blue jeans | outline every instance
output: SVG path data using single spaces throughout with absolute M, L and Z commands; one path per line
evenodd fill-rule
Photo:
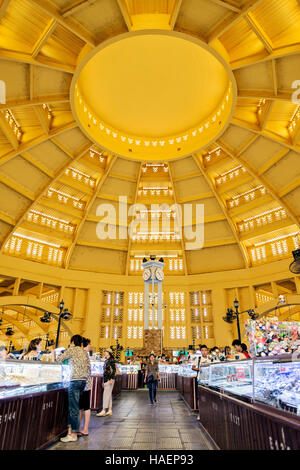
M 86 380 L 75 380 L 70 382 L 68 393 L 69 402 L 68 413 L 68 424 L 71 428 L 72 433 L 77 433 L 79 430 L 79 401 L 82 394 L 85 388 L 86 384 Z
M 156 401 L 157 385 L 158 381 L 156 380 L 152 381 L 154 382 L 147 383 L 149 391 L 149 395 L 150 401 L 153 405 L 153 400 Z

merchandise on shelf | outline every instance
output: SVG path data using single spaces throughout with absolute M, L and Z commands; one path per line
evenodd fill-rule
M 179 376 L 188 377 L 196 377 L 197 375 L 197 371 L 192 370 L 193 363 L 185 363 L 180 365 L 179 364 L 178 374 Z
M 274 356 L 287 353 L 291 353 L 297 349 L 300 338 L 300 322 L 289 322 L 279 321 L 277 317 L 272 318 L 264 318 L 257 320 L 248 320 L 245 325 L 248 340 L 250 347 L 250 352 L 255 356 Z

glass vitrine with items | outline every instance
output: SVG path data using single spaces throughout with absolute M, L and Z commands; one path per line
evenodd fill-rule
M 178 374 L 179 376 L 188 377 L 196 377 L 197 375 L 197 371 L 192 370 L 193 364 L 191 363 L 187 363 L 179 365 Z
M 282 356 L 278 357 L 271 357 L 256 359 L 254 361 L 253 397 L 255 402 L 264 404 L 286 411 L 293 413 L 300 416 L 300 357 L 295 355 L 287 357 Z
M 137 365 L 133 365 L 127 364 L 129 365 L 122 365 L 121 363 L 118 367 L 120 371 L 121 374 L 138 374 L 139 369 L 140 371 L 140 366 L 136 364 Z
M 159 366 L 159 372 L 163 373 L 168 374 L 178 373 L 179 369 L 180 366 L 177 364 L 166 364 L 160 363 Z
M 201 367 L 201 370 L 199 374 L 198 383 L 203 385 L 207 385 L 214 390 L 229 393 L 235 395 L 237 395 L 242 398 L 252 400 L 252 360 L 239 360 L 233 361 L 214 363 L 207 366 Z
M 38 361 L 12 360 L 0 360 L 0 399 L 10 397 L 36 393 L 61 388 L 67 387 L 70 379 L 70 369 L 68 365 L 53 363 L 47 363 Z
M 91 360 L 91 374 L 92 376 L 97 375 L 103 375 L 104 362 L 103 361 L 99 361 Z
M 208 386 L 209 382 L 210 366 L 210 364 L 205 364 L 201 366 L 198 375 L 198 383 L 199 385 Z

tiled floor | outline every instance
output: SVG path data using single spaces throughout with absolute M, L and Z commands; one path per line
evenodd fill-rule
M 123 391 L 120 397 L 113 402 L 113 416 L 99 418 L 93 413 L 90 424 L 89 436 L 79 438 L 77 442 L 66 444 L 59 442 L 51 446 L 51 450 L 107 450 L 111 449 L 138 450 L 160 450 L 164 449 L 183 450 L 213 450 L 212 446 L 201 429 L 196 419 L 197 415 L 189 411 L 177 392 L 160 392 L 158 397 L 159 401 L 158 405 L 154 407 L 148 406 L 148 396 L 147 391 L 142 390 L 138 391 Z

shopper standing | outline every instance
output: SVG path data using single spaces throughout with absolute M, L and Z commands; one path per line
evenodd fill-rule
M 155 361 L 155 354 L 151 353 L 149 358 L 149 362 L 146 368 L 146 370 L 144 382 L 148 384 L 147 385 L 149 390 L 150 405 L 154 405 L 154 403 L 157 404 L 157 397 L 156 399 L 157 392 L 157 388 L 158 380 L 160 379 L 158 362 Z
M 77 434 L 79 430 L 79 404 L 80 398 L 85 388 L 87 379 L 90 373 L 90 362 L 86 352 L 82 348 L 83 337 L 79 335 L 74 335 L 71 339 L 70 346 L 66 351 L 57 358 L 57 362 L 63 362 L 68 360 L 71 368 L 71 375 L 68 393 L 69 400 L 68 411 L 68 421 L 69 433 L 65 437 L 61 438 L 61 442 L 72 442 L 77 441 Z
M 36 338 L 32 340 L 31 339 L 27 352 L 23 352 L 20 357 L 20 359 L 32 360 L 37 360 L 40 358 L 42 347 L 42 339 L 40 338 Z
M 84 420 L 83 428 L 79 431 L 78 436 L 88 436 L 89 432 L 88 428 L 89 426 L 91 412 L 90 407 L 90 395 L 92 386 L 91 369 L 90 367 L 89 373 L 87 379 L 85 388 L 80 398 L 79 404 L 80 414 L 80 424 L 82 417 L 82 411 L 84 412 L 83 416 Z M 90 360 L 90 355 L 89 353 L 91 349 L 90 343 L 90 339 L 86 338 L 83 338 L 82 346 L 87 355 L 89 362 Z
M 101 417 L 112 415 L 112 394 L 115 381 L 116 371 L 116 365 L 112 350 L 109 348 L 104 351 L 105 361 L 103 375 L 104 388 L 103 399 L 103 408 L 101 412 L 95 415 Z

